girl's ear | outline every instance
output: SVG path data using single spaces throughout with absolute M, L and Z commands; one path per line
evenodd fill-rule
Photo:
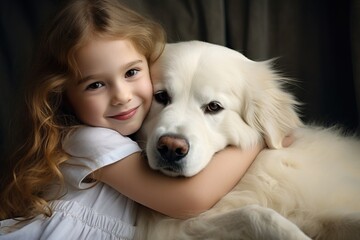
M 254 69 L 257 69 L 255 76 L 249 83 L 249 92 L 248 92 L 250 99 L 247 103 L 244 113 L 245 121 L 251 126 L 257 129 L 263 136 L 269 148 L 282 148 L 282 141 L 293 129 L 302 126 L 302 123 L 296 111 L 297 106 L 299 104 L 294 97 L 283 89 L 282 82 L 287 81 L 270 68 L 269 60 L 266 62 L 256 62 L 257 67 Z

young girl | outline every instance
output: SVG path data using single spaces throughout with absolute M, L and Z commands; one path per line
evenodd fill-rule
M 129 239 L 133 238 L 136 213 L 134 201 L 174 218 L 190 218 L 210 208 L 237 183 L 262 147 L 260 145 L 247 153 L 235 148 L 228 148 L 215 155 L 209 166 L 199 174 L 191 178 L 170 178 L 149 169 L 137 144 L 128 137 L 139 129 L 150 107 L 152 99 L 152 88 L 149 71 L 149 65 L 158 58 L 165 44 L 165 35 L 162 28 L 155 23 L 118 4 L 116 0 L 76 0 L 65 7 L 54 20 L 42 44 L 35 72 L 27 89 L 26 101 L 27 109 L 23 114 L 23 122 L 28 129 L 22 131 L 26 136 L 12 159 L 14 165 L 10 179 L 0 199 L 1 239 Z

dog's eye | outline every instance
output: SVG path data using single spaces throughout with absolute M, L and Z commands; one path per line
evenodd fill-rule
M 154 95 L 155 100 L 159 103 L 164 105 L 168 105 L 169 104 L 171 100 L 169 95 L 168 95 L 167 91 L 163 90 L 159 90 L 161 91 L 157 91 Z
M 224 109 L 220 103 L 216 101 L 211 101 L 211 102 L 204 106 L 203 108 L 205 113 L 212 114 L 213 114 L 217 113 Z

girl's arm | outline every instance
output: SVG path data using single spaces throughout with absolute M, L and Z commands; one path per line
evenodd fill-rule
M 234 187 L 244 174 L 262 148 L 262 146 L 257 146 L 253 149 L 245 151 L 235 147 L 228 147 L 214 155 L 208 166 L 195 176 L 188 178 L 172 178 L 150 169 L 145 160 L 142 158 L 140 153 L 133 154 L 113 164 L 103 167 L 94 176 L 100 181 L 104 182 L 123 194 L 137 202 L 148 207 L 171 217 L 183 219 L 197 215 L 209 209 Z

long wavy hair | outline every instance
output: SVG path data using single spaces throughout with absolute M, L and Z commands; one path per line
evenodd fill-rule
M 80 76 L 75 57 L 77 50 L 84 46 L 95 37 L 114 39 L 126 39 L 131 41 L 138 52 L 144 55 L 150 64 L 158 58 L 164 48 L 166 37 L 163 28 L 158 24 L 121 5 L 115 0 L 78 0 L 69 2 L 57 15 L 42 40 L 33 73 L 29 79 L 25 96 L 25 108 L 22 112 L 22 121 L 24 126 L 20 128 L 23 135 L 20 145 L 10 158 L 12 168 L 0 198 L 0 219 L 15 218 L 28 219 L 41 214 L 48 216 L 52 215 L 51 209 L 48 205 L 49 201 L 59 197 L 60 191 L 52 196 L 48 196 L 48 190 L 55 182 L 60 186 L 64 186 L 64 180 L 59 168 L 60 164 L 67 160 L 67 155 L 62 148 L 62 139 L 73 129 L 80 124 L 72 114 L 66 110 L 65 83 Z

